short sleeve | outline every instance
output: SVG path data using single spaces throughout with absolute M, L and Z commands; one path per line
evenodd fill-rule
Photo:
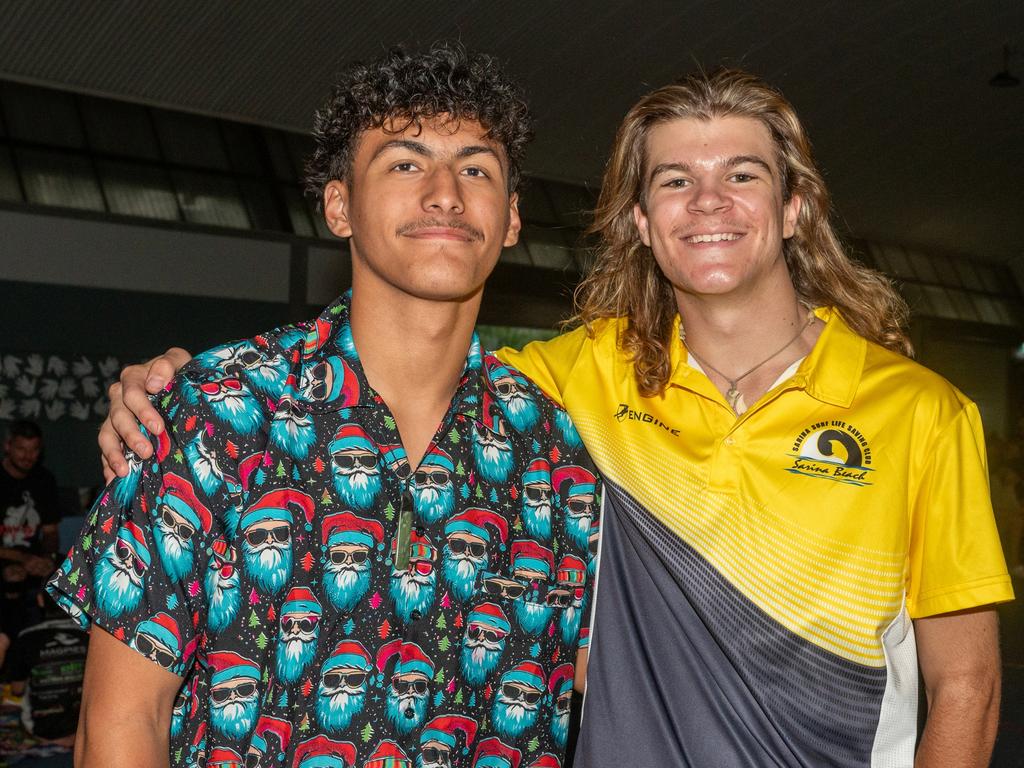
M 585 327 L 580 327 L 549 340 L 531 342 L 520 351 L 507 347 L 498 350 L 495 355 L 504 362 L 513 366 L 531 379 L 550 397 L 561 406 L 563 405 L 563 394 L 571 373 L 585 345 L 592 342 Z
M 220 516 L 225 500 L 219 495 L 210 498 L 196 480 L 174 435 L 185 419 L 195 418 L 178 390 L 161 396 L 166 427 L 160 438 L 151 438 L 156 454 L 145 462 L 131 456 L 132 473 L 107 485 L 88 514 L 82 532 L 46 588 L 54 598 L 84 628 L 93 623 L 175 674 L 182 675 L 191 662 L 205 616 L 200 574 L 204 573 L 213 520 Z
M 957 415 L 930 443 L 930 456 L 911 502 L 911 531 L 907 609 L 913 619 L 1013 600 L 1013 592 L 1003 556 L 990 502 L 982 427 L 976 405 L 967 401 Z

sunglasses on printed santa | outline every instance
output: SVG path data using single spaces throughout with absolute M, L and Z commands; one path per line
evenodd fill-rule
M 290 527 L 286 525 L 268 529 L 257 529 L 250 531 L 245 534 L 246 539 L 251 546 L 258 546 L 272 538 L 282 544 L 290 539 Z
M 568 607 L 572 602 L 572 598 L 571 594 L 564 592 L 551 591 L 546 596 L 546 601 L 549 606 L 562 607 Z
M 142 577 L 147 569 L 147 565 L 137 557 L 133 550 L 124 541 L 118 540 L 115 546 L 115 551 L 117 558 L 127 566 L 131 567 L 138 577 Z
M 211 396 L 215 395 L 225 390 L 240 391 L 242 386 L 239 380 L 230 378 L 203 383 L 198 386 L 204 394 Z
M 363 564 L 367 559 L 369 554 L 367 550 L 360 549 L 351 551 L 341 550 L 331 550 L 330 555 L 331 562 L 339 565 L 349 563 L 356 565 Z
M 448 546 L 451 552 L 455 554 L 460 554 L 468 552 L 471 557 L 478 558 L 483 556 L 486 552 L 486 547 L 483 543 L 477 542 L 468 542 L 463 539 L 452 538 L 448 540 Z
M 505 435 L 501 434 L 497 432 L 493 432 L 477 424 L 474 424 L 474 428 L 478 436 L 482 439 L 490 438 L 494 442 L 500 444 L 505 444 L 509 442 L 509 438 Z
M 520 387 L 515 382 L 503 381 L 494 385 L 497 392 L 503 396 L 510 396 L 520 392 Z
M 172 667 L 176 660 L 176 656 L 168 651 L 155 645 L 153 641 L 145 634 L 137 634 L 135 644 L 138 651 L 145 656 L 153 656 L 160 665 L 166 668 Z
M 497 579 L 492 578 L 483 580 L 482 585 L 485 592 L 490 595 L 498 596 L 498 595 L 513 599 L 518 598 L 524 594 L 526 588 L 522 585 L 518 584 L 510 584 Z
M 246 682 L 231 688 L 212 688 L 210 692 L 210 697 L 213 702 L 218 704 L 226 702 L 232 698 L 245 699 L 252 697 L 256 691 L 256 683 Z
M 413 691 L 420 695 L 426 694 L 427 688 L 427 682 L 421 679 L 412 681 L 400 679 L 396 677 L 391 680 L 391 687 L 400 695 L 406 695 Z
M 542 488 L 534 486 L 526 486 L 524 489 L 525 494 L 530 501 L 547 501 L 551 495 L 551 490 L 548 488 Z
M 345 470 L 353 469 L 357 464 L 367 469 L 371 469 L 375 467 L 377 463 L 377 458 L 375 455 L 363 454 L 357 454 L 337 453 L 332 455 L 333 462 L 339 468 Z
M 540 699 L 542 694 L 540 692 L 524 690 L 514 685 L 505 683 L 502 687 L 502 694 L 506 699 L 513 700 L 520 700 L 528 704 L 536 704 Z
M 578 500 L 570 500 L 567 505 L 570 512 L 577 513 L 582 513 L 593 510 L 594 506 L 593 502 L 586 502 Z
M 161 509 L 161 516 L 164 526 L 176 534 L 183 540 L 191 538 L 195 531 L 192 527 L 184 523 L 179 523 L 174 517 L 168 506 L 164 505 Z
M 332 689 L 336 689 L 344 686 L 350 688 L 360 688 L 364 683 L 367 677 L 366 672 L 351 672 L 347 673 L 339 672 L 329 672 L 323 675 L 323 683 L 325 687 Z
M 285 632 L 291 632 L 293 628 L 297 627 L 300 631 L 308 633 L 312 631 L 317 626 L 319 619 L 313 616 L 304 617 L 300 619 L 296 619 L 290 616 L 286 616 L 281 619 L 281 625 Z
M 430 482 L 436 485 L 446 485 L 449 481 L 449 473 L 437 470 L 435 471 L 416 471 L 414 475 L 414 482 L 418 485 L 424 485 Z
M 434 747 L 428 747 L 421 750 L 421 754 L 422 762 L 426 764 L 437 764 L 450 765 L 450 752 L 446 750 L 441 750 Z
M 497 642 L 503 639 L 507 633 L 500 632 L 496 630 L 485 629 L 477 625 L 470 625 L 468 632 L 468 636 L 474 640 L 483 639 L 490 642 Z
M 555 704 L 555 711 L 560 714 L 563 714 L 567 712 L 571 709 L 571 694 L 565 694 L 557 698 Z

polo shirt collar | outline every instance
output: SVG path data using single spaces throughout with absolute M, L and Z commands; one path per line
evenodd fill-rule
M 792 386 L 804 389 L 811 396 L 824 402 L 843 407 L 849 407 L 856 393 L 863 369 L 868 342 L 849 328 L 838 311 L 830 307 L 819 307 L 814 310 L 816 316 L 824 322 L 825 326 L 814 347 L 801 363 L 791 381 Z M 680 319 L 677 315 L 673 325 L 670 349 L 671 384 L 701 392 L 703 381 L 712 387 L 705 377 L 693 378 L 694 369 L 688 364 L 688 354 L 684 344 L 679 338 Z
M 867 341 L 850 329 L 837 310 L 830 307 L 819 307 L 814 310 L 816 316 L 824 322 L 825 326 L 814 347 L 798 368 L 794 378 L 801 380 L 808 394 L 821 401 L 842 407 L 849 407 L 852 403 L 861 380 L 867 349 Z

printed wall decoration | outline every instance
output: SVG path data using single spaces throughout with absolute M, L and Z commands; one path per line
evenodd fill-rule
M 65 419 L 84 421 L 98 421 L 105 417 L 109 407 L 106 392 L 109 384 L 116 380 L 122 366 L 119 360 L 111 356 L 100 358 L 83 355 L 66 356 L 36 352 L 0 352 L 0 421 L 24 418 L 40 421 L 59 421 Z

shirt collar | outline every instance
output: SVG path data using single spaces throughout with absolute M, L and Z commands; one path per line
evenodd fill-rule
M 837 406 L 848 407 L 853 401 L 862 373 L 867 347 L 866 340 L 851 330 L 836 309 L 829 307 L 819 307 L 814 310 L 815 315 L 824 322 L 825 326 L 814 347 L 799 366 L 791 381 L 793 386 L 803 388 L 814 398 Z M 688 354 L 684 344 L 679 338 L 680 319 L 678 314 L 673 325 L 670 351 L 671 384 L 701 392 L 703 386 L 714 387 L 704 376 L 694 377 L 695 369 L 688 364 Z
M 842 407 L 849 407 L 852 403 L 861 379 L 867 350 L 867 341 L 850 329 L 837 310 L 830 307 L 819 307 L 814 310 L 816 316 L 824 322 L 825 326 L 814 347 L 799 367 L 794 378 L 803 381 L 807 392 L 818 400 Z
M 358 380 L 358 397 L 354 400 L 333 404 L 325 402 L 313 410 L 335 410 L 343 408 L 377 407 L 380 402 L 379 397 L 369 385 L 355 346 L 351 330 L 350 317 L 351 288 L 325 308 L 317 318 L 308 326 L 303 345 L 303 367 L 307 369 L 334 358 L 342 359 Z M 478 333 L 474 330 L 458 387 L 453 397 L 449 412 L 465 414 L 492 428 L 483 421 L 481 404 L 485 389 L 493 389 L 490 379 L 490 365 L 485 368 Z

